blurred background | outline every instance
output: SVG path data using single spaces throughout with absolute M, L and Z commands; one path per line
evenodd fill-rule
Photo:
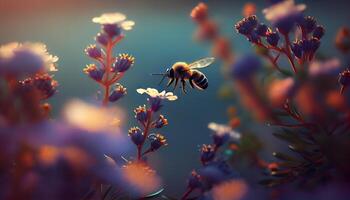
M 124 126 L 125 134 L 129 127 L 135 125 L 133 109 L 137 106 L 146 103 L 146 96 L 142 96 L 136 93 L 137 88 L 153 87 L 164 90 L 164 86 L 158 86 L 159 78 L 149 74 L 163 72 L 175 62 L 180 61 L 190 62 L 211 55 L 207 47 L 195 41 L 193 35 L 196 26 L 189 17 L 190 10 L 201 1 L 187 0 L 39 0 L 0 0 L 0 44 L 15 41 L 23 42 L 28 41 L 36 41 L 46 43 L 50 52 L 60 58 L 58 63 L 59 71 L 54 74 L 59 83 L 59 91 L 52 100 L 54 118 L 60 116 L 60 110 L 67 101 L 73 98 L 91 99 L 96 97 L 98 85 L 89 79 L 82 70 L 85 65 L 92 62 L 84 53 L 84 48 L 92 42 L 100 26 L 91 22 L 92 18 L 106 12 L 121 12 L 127 15 L 129 20 L 133 20 L 137 23 L 133 30 L 127 33 L 126 37 L 116 49 L 116 53 L 129 53 L 135 56 L 136 60 L 133 68 L 127 72 L 121 82 L 128 90 L 128 95 L 118 102 L 118 106 L 122 107 L 127 115 Z M 180 97 L 176 103 L 168 103 L 163 111 L 169 121 L 169 126 L 163 129 L 163 134 L 167 137 L 169 145 L 150 157 L 152 165 L 164 179 L 167 194 L 173 195 L 184 192 L 186 184 L 186 178 L 192 170 L 200 165 L 199 158 L 199 145 L 210 141 L 210 132 L 206 126 L 210 122 L 227 123 L 227 117 L 226 110 L 229 105 L 239 106 L 235 97 L 222 99 L 218 93 L 224 82 L 220 69 L 221 63 L 216 61 L 211 67 L 202 70 L 207 76 L 209 80 L 209 88 L 205 91 L 190 90 L 188 95 L 183 95 L 179 89 L 174 92 Z M 304 0 L 308 7 L 306 13 L 316 17 L 319 23 L 326 27 L 326 34 L 322 42 L 320 53 L 325 52 L 330 56 L 337 54 L 333 42 L 337 29 L 344 25 L 349 26 L 350 13 L 348 0 Z M 211 15 L 219 22 L 221 31 L 231 39 L 237 54 L 253 51 L 250 44 L 242 37 L 235 33 L 234 24 L 242 18 L 242 8 L 247 1 L 239 0 L 212 0 L 207 2 Z M 262 124 L 247 123 L 240 127 L 245 130 L 252 130 L 264 138 L 267 159 L 272 150 L 278 148 L 278 141 L 272 138 L 269 130 Z M 259 19 L 263 19 L 261 11 L 269 1 L 249 1 L 257 4 Z M 250 114 L 239 109 L 239 114 L 245 116 Z M 133 152 L 125 157 L 134 156 Z

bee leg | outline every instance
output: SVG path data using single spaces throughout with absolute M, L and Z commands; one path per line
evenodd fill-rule
M 171 78 L 167 84 L 167 88 L 168 87 L 174 82 L 174 78 Z
M 177 78 L 176 77 L 174 86 L 173 90 L 174 92 L 178 84 L 179 79 Z
M 184 79 L 181 79 L 182 86 L 182 90 L 184 94 L 187 94 L 186 87 L 185 89 L 186 84 Z

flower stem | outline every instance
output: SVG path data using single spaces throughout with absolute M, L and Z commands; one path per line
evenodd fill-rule
M 148 109 L 147 112 L 147 122 L 145 126 L 144 127 L 144 132 L 143 130 L 144 135 L 144 139 L 140 145 L 138 147 L 138 159 L 140 162 L 142 154 L 142 152 L 141 154 L 143 146 L 148 136 L 149 132 L 151 128 L 151 126 L 153 111 L 150 109 Z
M 186 200 L 189 195 L 193 192 L 193 188 L 189 188 L 184 194 L 181 199 L 182 200 Z

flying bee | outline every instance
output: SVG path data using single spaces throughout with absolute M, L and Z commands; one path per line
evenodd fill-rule
M 198 69 L 207 67 L 214 62 L 215 58 L 211 57 L 208 57 L 201 59 L 189 64 L 185 62 L 176 62 L 172 67 L 167 69 L 165 73 L 155 74 L 152 75 L 163 75 L 163 77 L 159 84 L 161 84 L 163 80 L 167 77 L 169 80 L 167 84 L 167 88 L 168 87 L 174 83 L 174 90 L 175 90 L 178 84 L 178 83 L 180 79 L 182 85 L 182 89 L 184 93 L 187 93 L 186 88 L 186 81 L 187 79 L 190 84 L 191 88 L 196 88 L 200 90 L 205 90 L 208 86 L 208 80 L 206 76 L 201 72 Z

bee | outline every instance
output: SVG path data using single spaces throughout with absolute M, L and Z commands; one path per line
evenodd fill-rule
M 189 64 L 185 62 L 176 62 L 172 67 L 167 69 L 165 73 L 155 74 L 152 75 L 163 75 L 163 77 L 159 84 L 161 84 L 166 77 L 170 79 L 169 80 L 167 84 L 167 88 L 168 87 L 174 83 L 174 87 L 173 90 L 175 90 L 180 79 L 182 86 L 182 91 L 187 94 L 186 87 L 186 79 L 190 84 L 191 88 L 196 88 L 200 90 L 205 90 L 208 86 L 208 80 L 206 76 L 201 72 L 196 69 L 199 69 L 207 67 L 213 63 L 215 59 L 215 58 L 211 57 L 207 57 L 202 59 L 201 59 Z

